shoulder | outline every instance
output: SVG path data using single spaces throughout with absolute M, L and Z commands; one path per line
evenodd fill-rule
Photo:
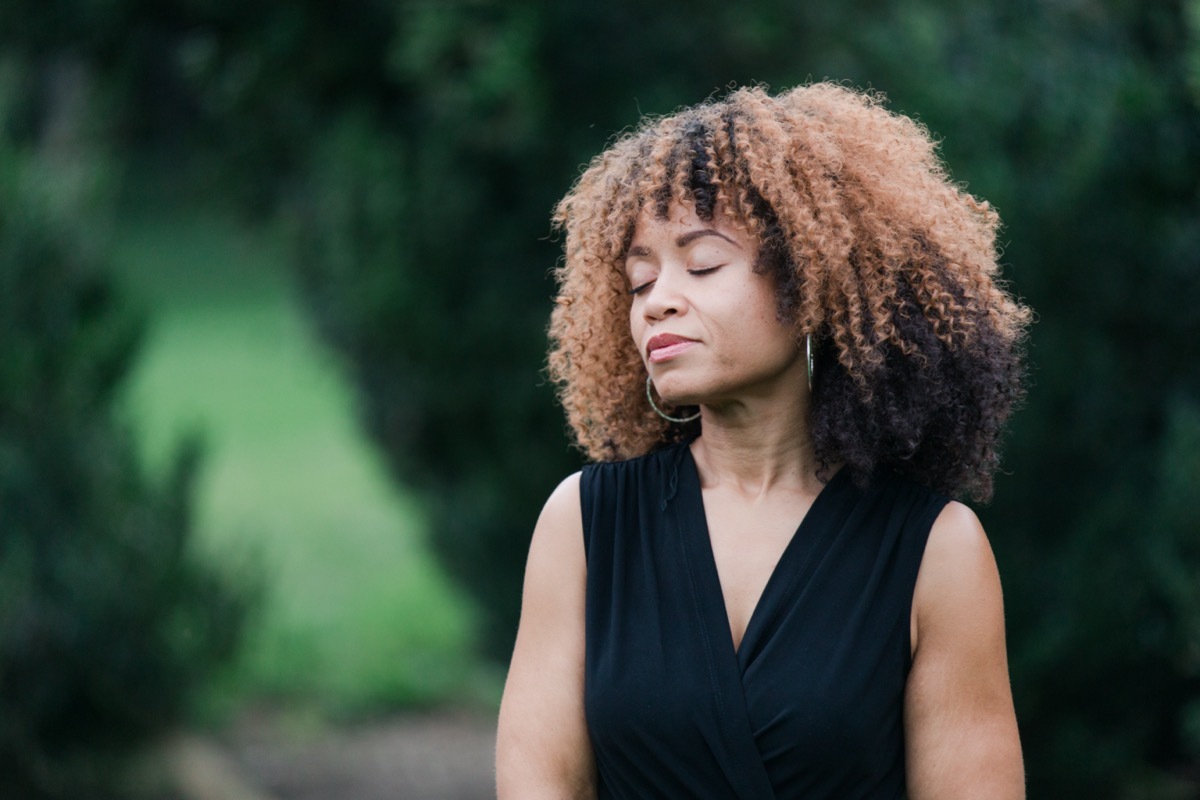
M 582 472 L 576 472 L 562 480 L 549 496 L 540 514 L 535 528 L 531 545 L 531 559 L 535 551 L 543 549 L 561 550 L 567 548 L 569 542 L 581 543 L 582 517 L 580 506 L 580 488 Z
M 660 445 L 643 454 L 623 459 L 592 462 L 583 467 L 582 472 L 585 477 L 589 475 L 605 475 L 634 473 L 648 469 L 657 469 L 662 465 L 676 462 L 684 449 L 690 445 L 690 439 Z
M 981 573 L 993 573 L 996 569 L 989 540 L 977 516 L 968 506 L 956 501 L 948 501 L 934 520 L 929 533 L 922 569 L 933 579 L 957 582 L 956 578 L 966 573 L 979 577 Z
M 933 535 L 933 529 L 955 515 L 955 511 L 946 511 L 953 505 L 970 515 L 970 510 L 946 496 L 909 476 L 888 468 L 880 468 L 864 480 L 852 471 L 850 475 L 859 493 L 857 504 L 863 514 L 874 516 L 885 527 L 903 532 L 905 550 L 912 557 L 913 579 L 926 551 L 928 539 Z
M 562 481 L 546 501 L 534 529 L 528 552 L 523 589 L 522 626 L 539 625 L 550 619 L 557 618 L 569 604 L 566 599 L 577 595 L 581 597 L 586 573 L 581 514 L 579 508 L 579 473 L 575 473 Z
M 688 446 L 686 441 L 662 446 L 645 454 L 627 459 L 591 463 L 583 468 L 578 479 L 584 516 L 590 516 L 589 510 L 604 511 L 596 506 L 606 506 L 605 500 L 618 494 L 628 499 L 647 491 L 653 493 L 661 491 L 666 485 L 664 481 L 677 474 L 681 460 Z
M 998 628 L 1001 636 L 1003 631 L 1001 590 L 998 571 L 990 544 L 982 525 L 973 511 L 962 503 L 950 501 L 941 509 L 931 527 L 922 560 L 914 593 L 914 609 L 917 635 L 925 639 L 972 628 L 977 634 Z
M 573 510 L 578 516 L 578 506 L 580 495 L 580 484 L 582 476 L 582 470 L 565 477 L 552 492 L 544 505 L 539 522 L 543 519 L 554 519 L 567 514 Z

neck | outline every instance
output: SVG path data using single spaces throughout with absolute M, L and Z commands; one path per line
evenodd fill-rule
M 749 496 L 760 496 L 775 488 L 810 492 L 820 487 L 815 475 L 816 463 L 807 423 L 807 395 L 794 393 L 784 396 L 741 401 L 702 407 L 702 434 L 691 446 L 704 486 L 729 485 Z

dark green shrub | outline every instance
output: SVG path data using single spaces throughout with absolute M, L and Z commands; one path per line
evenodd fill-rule
M 69 216 L 51 192 L 70 185 L 47 168 L 0 145 L 0 797 L 71 798 L 102 796 L 119 773 L 122 755 L 179 720 L 195 687 L 234 647 L 247 603 L 217 575 L 197 562 L 190 548 L 190 498 L 200 450 L 194 441 L 180 447 L 171 474 L 162 482 L 151 481 L 141 472 L 130 435 L 114 416 L 114 398 L 138 351 L 142 323 L 116 296 L 77 206 Z

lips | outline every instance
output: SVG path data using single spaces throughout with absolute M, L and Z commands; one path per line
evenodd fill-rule
M 647 344 L 646 348 L 649 362 L 658 363 L 673 358 L 697 343 L 696 340 L 674 334 L 664 333 L 652 337 Z

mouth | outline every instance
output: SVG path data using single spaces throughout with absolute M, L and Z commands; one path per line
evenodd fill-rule
M 659 363 L 675 357 L 696 344 L 696 340 L 672 334 L 663 334 L 652 337 L 647 344 L 646 348 L 648 360 L 652 363 Z

